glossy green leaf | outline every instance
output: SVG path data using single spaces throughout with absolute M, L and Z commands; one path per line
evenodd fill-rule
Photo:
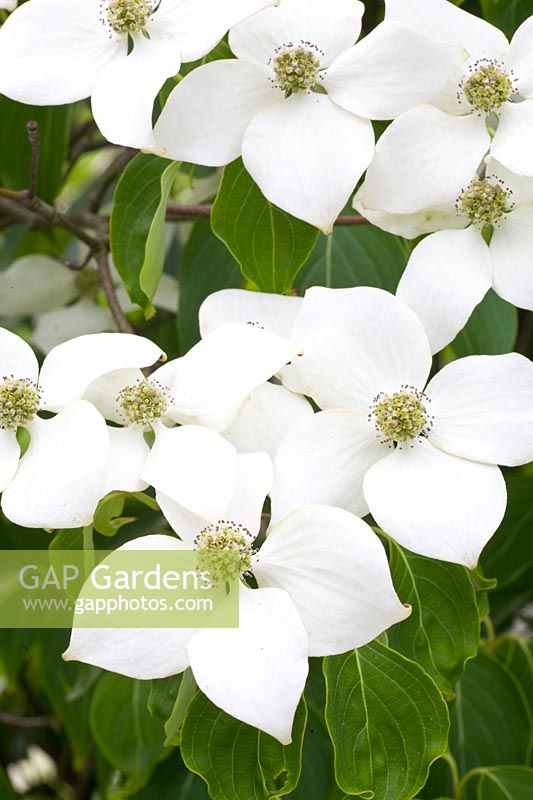
M 297 274 L 310 255 L 318 237 L 317 228 L 295 218 L 268 202 L 245 169 L 241 159 L 239 159 L 225 168 L 218 194 L 212 210 L 211 221 L 213 231 L 226 245 L 240 265 L 243 275 L 261 291 L 283 293 L 292 288 Z
M 510 39 L 521 23 L 533 13 L 533 8 L 530 0 L 480 0 L 483 17 L 489 22 L 502 30 L 507 36 Z
M 478 647 L 480 628 L 476 595 L 466 568 L 446 562 L 429 559 L 404 550 L 391 540 L 389 544 L 391 570 L 395 587 L 402 602 L 410 604 L 413 610 L 411 616 L 400 625 L 394 626 L 388 633 L 390 646 L 421 665 L 447 695 L 453 693 L 453 685 L 459 678 L 468 659 L 474 657 Z
M 151 714 L 158 717 L 164 721 L 166 721 L 172 712 L 180 686 L 182 677 L 181 675 L 176 675 L 164 678 L 152 680 L 148 700 L 148 708 Z
M 503 666 L 516 680 L 522 689 L 524 702 L 528 705 L 531 717 L 533 720 L 533 642 L 510 635 L 506 635 L 485 644 L 484 651 Z
M 188 771 L 177 754 L 173 751 L 172 755 L 156 766 L 155 770 L 148 783 L 137 793 L 130 795 L 131 800 L 209 800 L 209 798 L 205 784 L 198 776 Z
M 451 716 L 450 747 L 462 775 L 471 769 L 498 763 L 523 765 L 528 762 L 531 750 L 531 718 L 519 681 L 497 661 L 481 653 L 468 663 L 462 678 L 456 687 L 456 696 L 451 706 Z
M 164 266 L 165 254 L 164 228 L 167 202 L 173 181 L 179 169 L 179 164 L 156 156 L 139 153 L 128 165 L 122 174 L 115 191 L 110 226 L 111 251 L 114 263 L 122 278 L 131 300 L 141 306 L 149 316 L 152 312 L 151 302 L 157 289 Z
M 172 709 L 165 723 L 165 732 L 166 736 L 165 743 L 166 746 L 176 745 L 180 743 L 181 739 L 181 729 L 189 708 L 198 691 L 198 687 L 191 669 L 189 668 L 183 673 Z
M 306 709 L 303 703 L 299 706 L 293 728 L 293 743 L 285 747 L 270 736 L 231 717 L 212 704 L 202 693 L 198 693 L 190 706 L 182 729 L 181 750 L 185 764 L 192 771 L 202 776 L 208 785 L 210 797 L 214 800 L 268 800 L 286 795 L 297 786 L 301 765 L 302 742 L 306 723 Z
M 329 238 L 321 235 L 311 256 L 299 275 L 296 284 L 302 290 L 317 285 L 335 288 L 345 288 L 357 286 L 372 286 L 395 292 L 400 278 L 407 263 L 408 251 L 406 243 L 401 239 L 369 224 L 347 227 L 336 227 Z
M 127 775 L 130 788 L 140 788 L 148 779 L 156 763 L 165 757 L 164 734 L 162 721 L 151 715 L 148 709 L 148 701 L 150 694 L 150 682 L 133 680 L 117 674 L 107 673 L 100 680 L 94 693 L 90 709 L 90 725 L 96 744 L 104 756 L 114 767 Z
M 53 202 L 60 189 L 64 166 L 68 151 L 72 106 L 55 106 L 51 107 L 23 105 L 0 95 L 0 117 L 2 121 L 0 128 L 0 184 L 6 188 L 19 190 L 28 188 L 30 177 L 30 162 L 31 150 L 26 130 L 27 122 L 36 121 L 39 127 L 40 155 L 37 182 L 37 196 L 48 202 Z
M 462 779 L 459 789 L 458 800 L 530 800 L 533 795 L 533 769 L 525 767 L 496 766 L 484 769 L 473 770 Z
M 327 689 L 326 720 L 335 751 L 336 782 L 346 793 L 359 795 L 369 800 L 411 800 L 425 783 L 430 764 L 447 749 L 448 722 L 447 708 L 435 684 L 419 665 L 377 641 L 352 652 L 324 659 L 324 670 Z
M 455 358 L 481 354 L 492 355 L 507 353 L 513 350 L 516 339 L 518 327 L 518 316 L 516 308 L 500 298 L 491 289 L 482 302 L 477 306 L 468 322 L 464 328 L 445 352 L 451 352 Z
M 178 321 L 181 349 L 183 353 L 188 351 L 200 338 L 198 319 L 199 308 L 208 295 L 221 289 L 241 287 L 243 279 L 238 264 L 221 241 L 212 233 L 209 220 L 201 219 L 195 223 L 183 252 L 180 267 L 180 297 Z

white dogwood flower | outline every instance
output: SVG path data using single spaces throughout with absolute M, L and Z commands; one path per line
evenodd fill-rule
M 140 491 L 150 485 L 159 485 L 154 472 L 156 462 L 161 473 L 176 474 L 176 442 L 181 442 L 182 452 L 186 451 L 185 442 L 190 442 L 191 453 L 203 453 L 202 440 L 185 439 L 184 429 L 201 426 L 223 432 L 237 424 L 236 442 L 243 445 L 249 425 L 247 414 L 238 425 L 238 419 L 254 389 L 266 381 L 299 352 L 299 348 L 290 341 L 253 325 L 227 324 L 219 327 L 182 357 L 166 364 L 145 378 L 140 369 L 119 369 L 104 375 L 87 387 L 83 397 L 91 401 L 106 419 L 121 426 L 108 429 L 111 439 L 111 465 L 106 483 L 106 490 Z M 155 433 L 155 441 L 151 451 L 143 436 L 149 429 Z M 249 435 L 257 438 L 256 432 L 252 429 Z M 197 479 L 202 487 L 201 473 Z M 177 422 L 182 428 L 172 428 Z M 149 467 L 144 466 L 149 455 Z
M 182 61 L 193 61 L 202 57 L 212 49 L 232 25 L 270 4 L 272 0 L 144 0 L 29 0 L 12 13 L 0 30 L 0 92 L 17 101 L 39 105 L 53 105 L 69 103 L 91 96 L 93 115 L 98 126 L 108 141 L 132 147 L 153 149 L 152 114 L 154 101 L 165 80 L 178 72 Z
M 461 69 L 447 85 L 445 91 L 436 94 L 431 102 L 451 115 L 473 115 L 480 130 L 484 129 L 487 121 L 496 128 L 492 145 L 492 155 L 509 169 L 520 174 L 533 175 L 533 156 L 530 139 L 530 131 L 533 125 L 533 17 L 529 17 L 517 30 L 510 44 L 502 32 L 486 21 L 458 7 L 448 0 L 386 0 L 386 19 L 404 24 L 419 32 L 465 48 L 470 56 Z M 440 152 L 435 148 L 434 156 L 438 160 Z
M 374 135 L 370 119 L 389 119 L 431 98 L 466 57 L 462 48 L 436 41 L 395 23 L 384 23 L 358 43 L 364 6 L 356 0 L 282 0 L 278 6 L 265 9 L 230 29 L 229 44 L 237 59 L 213 61 L 191 72 L 171 93 L 154 130 L 156 139 L 170 158 L 212 166 L 225 165 L 241 155 L 248 171 L 270 202 L 328 232 L 373 156 Z
M 90 524 L 97 504 L 101 498 L 110 456 L 110 443 L 105 421 L 92 404 L 82 399 L 86 387 L 99 376 L 121 364 L 131 367 L 156 361 L 162 354 L 158 347 L 142 337 L 122 334 L 102 334 L 80 337 L 57 347 L 48 354 L 39 373 L 38 361 L 28 344 L 7 329 L 0 329 L 0 489 L 3 493 L 1 506 L 6 516 L 15 523 L 31 528 L 74 528 Z M 27 449 L 21 459 L 17 431 L 25 427 L 31 437 Z M 54 417 L 45 419 L 38 414 L 42 412 L 59 412 Z
M 128 543 L 122 549 L 151 550 L 197 550 L 200 565 L 221 578 L 241 578 L 238 629 L 74 629 L 65 659 L 77 660 L 140 679 L 159 678 L 180 673 L 190 666 L 199 688 L 218 706 L 236 718 L 277 738 L 282 744 L 289 744 L 294 715 L 308 675 L 308 657 L 336 654 L 364 645 L 390 626 L 406 618 L 411 610 L 400 603 L 393 586 L 384 548 L 367 524 L 344 510 L 319 506 L 298 510 L 270 528 L 259 552 L 254 549 L 263 502 L 272 482 L 272 461 L 263 453 L 237 456 L 231 446 L 218 436 L 205 482 L 189 480 L 180 463 L 180 478 L 165 477 L 180 485 L 182 507 L 157 493 L 165 515 L 182 540 L 164 536 L 146 536 Z M 219 552 L 236 554 L 236 558 L 218 560 Z M 253 574 L 259 588 L 252 589 L 248 579 Z
M 533 456 L 533 364 L 522 355 L 474 356 L 451 362 L 428 382 L 432 359 L 428 340 L 421 323 L 411 310 L 388 292 L 367 287 L 335 290 L 316 288 L 308 290 L 293 330 L 304 345 L 304 355 L 292 365 L 307 393 L 323 409 L 284 440 L 275 459 L 275 481 L 272 493 L 272 512 L 274 521 L 311 501 L 338 506 L 363 516 L 369 509 L 378 524 L 404 547 L 426 556 L 475 567 L 481 550 L 500 524 L 506 505 L 506 485 L 497 464 L 513 466 L 530 461 Z
M 475 307 L 491 287 L 503 298 L 521 308 L 533 310 L 533 274 L 530 266 L 533 258 L 533 178 L 515 175 L 492 158 L 478 164 L 485 144 L 472 129 L 471 118 L 461 117 L 462 134 L 456 138 L 452 150 L 445 141 L 436 162 L 433 158 L 432 126 L 439 121 L 445 131 L 453 118 L 434 108 L 425 106 L 408 113 L 403 120 L 397 120 L 383 136 L 376 148 L 376 157 L 355 200 L 356 207 L 370 220 L 385 230 L 411 238 L 434 232 L 415 248 L 398 286 L 397 295 L 417 314 L 424 324 L 433 352 L 438 352 L 461 331 Z M 421 163 L 407 180 L 407 172 L 418 156 Z M 410 134 L 415 137 L 409 145 L 405 136 Z

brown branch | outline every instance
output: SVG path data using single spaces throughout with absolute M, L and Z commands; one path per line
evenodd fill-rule
M 185 221 L 200 218 L 206 218 L 210 216 L 212 208 L 212 204 L 186 205 L 168 204 L 165 218 L 169 221 Z M 335 226 L 351 226 L 368 224 L 368 221 L 363 217 L 359 215 L 344 215 L 337 218 L 335 222 Z
M 40 144 L 39 127 L 37 121 L 32 120 L 27 123 L 26 129 L 31 150 L 30 171 L 30 178 L 29 187 L 27 193 L 29 199 L 33 199 L 35 196 L 37 188 L 40 148 Z
M 98 266 L 103 289 L 107 299 L 111 312 L 119 330 L 124 333 L 134 333 L 134 329 L 127 319 L 119 303 L 112 280 L 109 268 L 108 252 L 106 248 L 102 246 L 94 255 L 96 261 Z
M 50 727 L 54 729 L 58 729 L 58 722 L 53 718 L 43 716 L 27 717 L 2 711 L 0 711 L 0 722 L 13 727 L 24 728 Z

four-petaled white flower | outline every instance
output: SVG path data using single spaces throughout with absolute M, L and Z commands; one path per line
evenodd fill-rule
M 473 115 L 481 132 L 488 122 L 493 126 L 497 124 L 492 145 L 492 155 L 509 169 L 520 174 L 533 175 L 533 157 L 530 132 L 533 126 L 533 17 L 529 17 L 517 30 L 510 45 L 504 34 L 490 23 L 459 8 L 447 0 L 386 0 L 386 19 L 404 24 L 419 32 L 449 43 L 463 46 L 469 53 L 469 58 L 443 91 L 432 99 L 432 103 L 454 117 L 458 125 L 460 115 Z M 441 153 L 435 148 L 434 156 L 437 160 Z
M 305 392 L 324 410 L 296 429 L 282 444 L 275 459 L 275 481 L 272 493 L 272 513 L 274 521 L 311 501 L 345 508 L 362 516 L 370 510 L 377 523 L 403 546 L 419 554 L 475 567 L 481 551 L 502 520 L 506 505 L 506 485 L 497 464 L 518 465 L 533 459 L 533 364 L 522 355 L 472 356 L 448 364 L 426 385 L 432 364 L 429 342 L 419 318 L 395 297 L 377 288 L 333 289 L 313 288 L 308 291 L 294 325 L 294 332 L 303 345 L 305 355 L 292 364 Z
M 15 523 L 31 528 L 75 528 L 90 524 L 98 502 L 103 495 L 110 456 L 110 443 L 105 421 L 92 404 L 82 399 L 86 388 L 97 378 L 121 364 L 132 367 L 153 363 L 163 355 L 158 347 L 142 337 L 124 334 L 99 334 L 79 337 L 53 349 L 45 359 L 40 372 L 37 360 L 29 345 L 10 331 L 0 328 L 0 490 L 2 494 L 2 509 L 7 517 Z M 21 459 L 17 431 L 25 427 L 31 436 L 27 449 Z M 59 413 L 49 420 L 38 415 L 41 411 Z
M 246 406 L 252 392 L 270 378 L 299 352 L 297 344 L 253 325 L 227 324 L 219 327 L 182 357 L 166 364 L 145 378 L 140 369 L 119 369 L 104 375 L 86 388 L 83 399 L 91 401 L 106 419 L 123 427 L 110 427 L 111 461 L 105 486 L 105 491 L 141 491 L 149 485 L 159 486 L 159 478 L 169 483 L 177 473 L 177 450 L 186 455 L 189 463 L 184 472 L 190 476 L 194 474 L 192 463 L 199 463 L 200 471 L 195 478 L 203 492 L 202 470 L 209 470 L 208 456 L 204 467 L 204 442 L 209 430 L 195 437 L 183 432 L 189 428 L 202 432 L 206 428 L 230 433 L 228 437 L 242 450 L 250 451 L 263 442 L 265 422 L 256 431 Z M 294 411 L 291 397 L 292 418 L 308 415 L 309 405 L 303 400 Z M 151 451 L 145 439 L 145 431 L 155 432 L 155 440 Z M 177 498 L 181 489 L 176 485 Z M 170 427 L 177 423 L 184 427 Z
M 133 147 L 151 149 L 155 147 L 152 131 L 152 114 L 154 101 L 165 80 L 178 72 L 182 61 L 193 61 L 202 57 L 212 49 L 230 27 L 247 16 L 271 4 L 271 0 L 131 0 L 29 0 L 12 13 L 0 30 L 0 92 L 17 101 L 38 105 L 53 105 L 73 102 L 91 96 L 93 115 L 98 126 L 108 141 Z
M 284 210 L 328 232 L 373 156 L 374 135 L 370 119 L 390 119 L 432 97 L 465 59 L 464 49 L 430 39 L 401 25 L 386 21 L 354 46 L 360 34 L 364 5 L 356 0 L 281 0 L 279 5 L 260 12 L 230 29 L 229 44 L 237 59 L 210 62 L 189 74 L 172 92 L 155 127 L 155 138 L 170 158 L 213 166 L 228 164 L 242 154 L 245 166 L 266 197 Z
M 70 645 L 65 656 L 139 679 L 159 678 L 179 673 L 190 666 L 200 689 L 218 706 L 236 718 L 270 734 L 284 744 L 290 743 L 293 718 L 307 678 L 309 656 L 323 656 L 341 653 L 363 645 L 410 614 L 410 608 L 401 604 L 394 590 L 384 548 L 368 525 L 344 510 L 320 506 L 300 509 L 271 527 L 258 553 L 254 549 L 264 500 L 272 481 L 272 463 L 264 452 L 237 456 L 233 448 L 212 430 L 207 432 L 212 439 L 212 463 L 217 465 L 203 483 L 187 479 L 185 458 L 179 467 L 179 477 L 165 476 L 179 485 L 182 505 L 163 500 L 163 512 L 183 541 L 167 536 L 146 536 L 128 543 L 122 549 L 151 550 L 195 550 L 213 575 L 219 562 L 225 577 L 230 566 L 233 578 L 240 578 L 239 627 L 232 629 L 73 629 Z M 239 554 L 228 562 L 215 559 L 220 550 Z M 259 588 L 252 589 L 246 579 L 252 573 Z

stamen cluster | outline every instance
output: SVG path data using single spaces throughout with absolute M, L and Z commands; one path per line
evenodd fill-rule
M 219 585 L 229 580 L 238 578 L 250 570 L 254 551 L 252 546 L 253 538 L 250 532 L 243 526 L 230 521 L 219 520 L 216 524 L 207 525 L 194 540 L 198 557 L 198 569 L 208 571 L 212 585 Z
M 477 111 L 481 113 L 489 113 L 498 109 L 507 101 L 515 91 L 512 74 L 505 70 L 499 62 L 485 59 L 477 62 L 471 70 L 472 74 L 461 86 L 462 92 L 470 105 Z
M 513 210 L 512 191 L 496 178 L 483 178 L 473 180 L 456 201 L 456 209 L 459 214 L 468 218 L 473 225 L 480 227 L 488 225 L 495 225 L 502 217 Z
M 14 431 L 18 428 L 27 424 L 34 418 L 40 408 L 41 400 L 41 393 L 39 387 L 31 380 L 24 378 L 4 377 L 0 383 L 0 429 Z
M 297 46 L 291 43 L 275 50 L 277 54 L 273 61 L 273 67 L 276 78 L 274 84 L 288 97 L 294 93 L 312 89 L 319 80 L 320 61 L 319 56 L 322 52 L 310 42 L 302 42 Z
M 155 381 L 144 380 L 132 385 L 128 386 L 121 390 L 117 399 L 119 413 L 127 424 L 134 426 L 146 428 L 163 417 L 167 410 L 170 400 L 170 396 L 167 390 Z
M 369 418 L 383 438 L 383 443 L 400 444 L 427 435 L 431 427 L 432 419 L 428 413 L 426 405 L 430 400 L 423 393 L 414 387 L 402 386 L 400 391 L 390 395 L 381 393 L 374 399 Z
M 151 0 L 110 0 L 107 9 L 107 21 L 109 26 L 115 33 L 122 34 L 131 34 L 143 31 L 154 9 L 153 4 Z

